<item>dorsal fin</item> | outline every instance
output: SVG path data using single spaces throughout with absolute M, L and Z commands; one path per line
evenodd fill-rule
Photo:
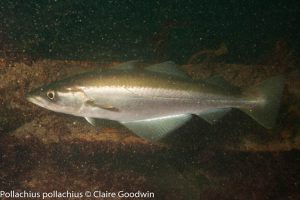
M 134 60 L 130 61 L 124 62 L 112 67 L 112 69 L 125 70 L 131 70 L 136 68 L 141 61 L 139 60 Z
M 178 68 L 176 64 L 174 62 L 170 61 L 166 61 L 166 62 L 161 63 L 149 66 L 145 68 L 146 70 L 158 73 L 161 73 L 169 75 L 176 76 L 181 78 L 190 79 L 190 77 Z
M 240 88 L 233 85 L 224 79 L 222 76 L 216 75 L 217 76 L 213 76 L 205 80 L 204 82 L 209 84 L 212 85 L 216 86 L 225 90 L 229 91 L 233 93 L 238 93 L 240 92 Z

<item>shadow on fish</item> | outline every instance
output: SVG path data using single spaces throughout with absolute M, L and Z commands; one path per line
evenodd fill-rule
M 196 115 L 208 122 L 212 124 L 225 115 L 232 108 L 237 108 L 244 112 L 260 124 L 266 128 L 272 128 L 275 124 L 277 114 L 280 103 L 280 99 L 284 84 L 284 80 L 282 76 L 273 77 L 254 87 L 241 91 L 227 82 L 223 79 L 219 77 L 215 77 L 202 81 L 197 81 L 193 80 L 180 70 L 177 67 L 173 62 L 166 62 L 149 66 L 143 69 L 140 68 L 137 61 L 130 61 L 107 70 L 99 72 L 89 72 L 76 75 L 50 84 L 36 89 L 27 95 L 27 99 L 34 104 L 53 111 L 84 117 L 90 123 L 95 126 L 95 119 L 105 119 L 118 121 L 139 136 L 149 140 L 156 141 L 161 140 L 174 130 L 180 127 L 192 118 L 192 115 Z

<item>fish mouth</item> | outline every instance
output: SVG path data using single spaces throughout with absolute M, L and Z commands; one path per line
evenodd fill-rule
M 39 106 L 44 107 L 43 105 L 44 103 L 42 98 L 37 96 L 27 95 L 26 94 L 26 99 L 30 102 Z
M 34 103 L 34 99 L 36 99 L 34 97 L 28 94 L 24 97 L 28 100 L 28 101 Z
M 46 109 L 55 111 L 60 112 L 57 110 L 61 108 L 58 107 L 57 109 L 57 107 L 55 104 L 51 104 L 46 100 L 42 97 L 33 95 L 26 95 L 26 99 L 30 102 L 38 106 Z

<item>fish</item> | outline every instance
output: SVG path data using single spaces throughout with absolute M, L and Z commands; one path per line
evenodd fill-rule
M 270 78 L 257 85 L 244 90 L 238 89 L 220 77 L 213 77 L 206 80 L 194 80 L 180 69 L 175 63 L 171 61 L 155 64 L 142 68 L 137 61 L 129 61 L 105 70 L 81 73 L 49 84 L 36 89 L 26 95 L 27 100 L 41 107 L 57 112 L 68 114 L 85 118 L 90 124 L 96 125 L 96 119 L 106 119 L 116 121 L 122 124 L 137 135 L 145 139 L 153 141 L 158 141 L 164 138 L 172 132 L 182 126 L 191 119 L 195 115 L 200 117 L 209 123 L 214 124 L 233 108 L 241 110 L 260 124 L 266 128 L 271 128 L 275 125 L 280 105 L 280 101 L 284 85 L 284 77 L 280 75 Z

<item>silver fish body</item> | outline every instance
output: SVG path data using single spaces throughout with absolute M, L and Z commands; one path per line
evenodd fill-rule
M 133 62 L 127 62 L 113 69 L 102 72 L 90 72 L 77 75 L 48 85 L 37 89 L 28 95 L 28 100 L 38 105 L 53 111 L 84 117 L 93 124 L 93 118 L 100 118 L 118 121 L 126 126 L 138 135 L 147 139 L 158 140 L 162 138 L 168 133 L 180 126 L 190 119 L 192 114 L 198 115 L 207 121 L 212 123 L 222 116 L 232 108 L 237 108 L 244 111 L 263 125 L 269 127 L 273 125 L 275 120 L 274 113 L 278 108 L 279 102 L 279 98 L 282 88 L 282 77 L 276 77 L 271 79 L 258 88 L 250 89 L 245 92 L 238 92 L 225 85 L 229 85 L 223 81 L 216 83 L 208 81 L 194 81 L 178 70 L 173 62 L 167 62 L 151 66 L 145 69 L 136 69 Z M 260 115 L 263 113 L 269 113 L 263 117 L 269 117 L 270 119 L 262 120 Z M 266 94 L 265 89 L 270 90 L 272 94 Z M 269 98 L 273 98 L 271 104 Z

